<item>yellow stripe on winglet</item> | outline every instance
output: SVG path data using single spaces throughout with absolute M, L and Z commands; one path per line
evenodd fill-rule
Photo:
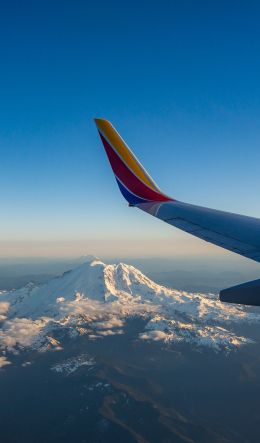
M 96 124 L 97 126 L 121 157 L 129 168 L 133 171 L 136 176 L 151 188 L 156 191 L 160 191 L 158 189 L 146 172 L 144 170 L 127 146 L 123 140 L 109 121 L 102 119 L 95 119 Z

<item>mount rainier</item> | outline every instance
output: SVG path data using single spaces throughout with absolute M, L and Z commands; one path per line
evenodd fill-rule
M 136 338 L 142 340 L 163 342 L 172 347 L 182 342 L 198 350 L 208 348 L 218 352 L 229 352 L 252 342 L 251 338 L 235 333 L 237 324 L 260 323 L 260 316 L 246 308 L 221 303 L 214 294 L 190 293 L 164 287 L 153 282 L 134 267 L 126 264 L 106 264 L 98 259 L 90 259 L 76 268 L 50 280 L 39 287 L 31 283 L 22 288 L 8 292 L 2 291 L 0 295 L 0 367 L 10 363 L 12 353 L 20 352 L 24 349 L 33 349 L 41 352 L 51 349 L 60 349 L 63 345 L 60 338 L 68 335 L 71 338 L 86 334 L 91 339 L 103 338 L 108 335 L 123 334 L 126 321 L 134 317 L 143 318 L 143 329 Z

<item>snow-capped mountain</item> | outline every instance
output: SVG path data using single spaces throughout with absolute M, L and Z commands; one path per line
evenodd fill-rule
M 91 338 L 95 338 L 124 333 L 124 324 L 127 318 L 135 316 L 143 317 L 145 323 L 144 330 L 139 335 L 139 339 L 161 341 L 170 343 L 187 342 L 198 348 L 205 346 L 218 351 L 222 350 L 229 351 L 245 344 L 252 342 L 249 338 L 235 335 L 232 327 L 237 323 L 260 322 L 260 316 L 241 307 L 224 304 L 218 301 L 216 296 L 209 294 L 194 294 L 167 288 L 153 282 L 134 267 L 123 263 L 107 265 L 98 259 L 90 257 L 86 262 L 41 286 L 29 284 L 20 289 L 0 294 L 0 350 L 0 366 L 8 363 L 4 353 L 30 347 L 41 351 L 53 348 L 58 349 L 61 345 L 55 337 L 57 330 L 72 337 L 85 333 Z

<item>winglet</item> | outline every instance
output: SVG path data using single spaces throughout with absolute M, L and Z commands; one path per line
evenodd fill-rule
M 163 194 L 124 141 L 109 121 L 102 119 L 95 119 L 98 131 L 113 171 L 115 175 L 120 191 L 130 205 L 134 205 L 147 202 L 154 201 L 160 202 L 171 201 L 172 199 Z

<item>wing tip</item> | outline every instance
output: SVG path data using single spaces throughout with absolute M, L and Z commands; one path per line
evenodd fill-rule
M 99 130 L 103 127 L 101 126 L 111 126 L 111 124 L 107 119 L 101 118 L 94 118 L 94 121 L 96 125 Z
M 111 123 L 107 120 L 102 118 L 95 118 L 94 120 L 114 174 L 116 177 L 121 192 L 129 203 L 143 203 L 147 201 L 167 201 L 172 200 L 164 194 L 163 194 L 123 140 Z

